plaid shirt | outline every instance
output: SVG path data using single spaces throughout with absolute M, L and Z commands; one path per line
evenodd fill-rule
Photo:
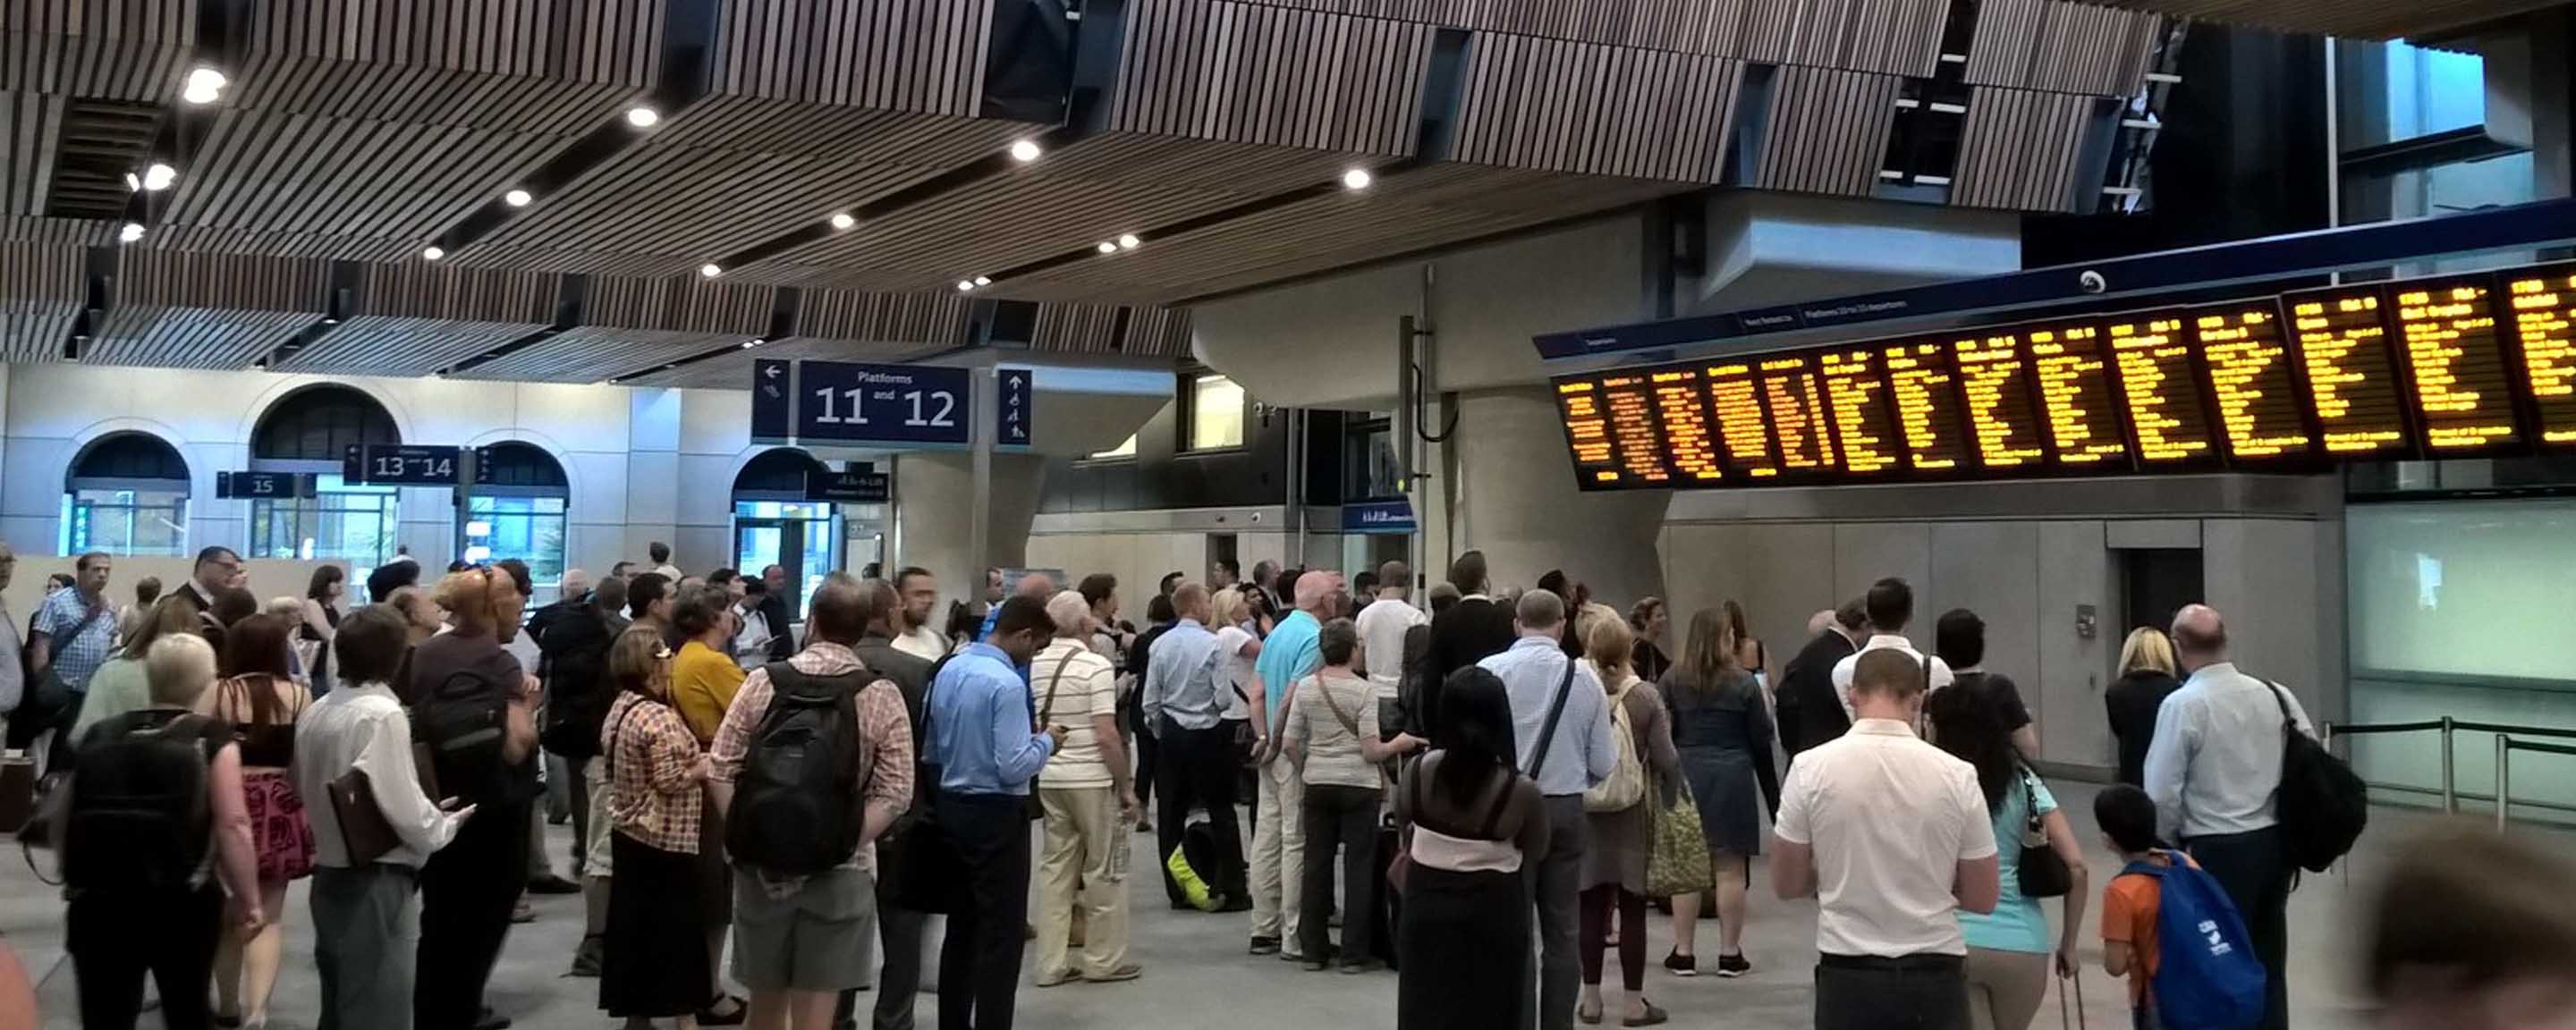
M 103 610 L 92 619 L 90 602 L 84 599 L 77 588 L 65 588 L 46 598 L 36 622 L 36 631 L 49 634 L 51 666 L 73 691 L 85 691 L 92 675 L 106 660 L 114 647 L 119 620 L 113 610 Z M 104 609 L 105 601 L 101 598 L 96 601 Z M 82 628 L 85 618 L 89 624 Z
M 886 803 L 897 815 L 906 810 L 913 799 L 915 750 L 907 708 L 899 689 L 890 681 L 879 677 L 860 691 L 856 699 L 860 732 L 871 768 L 862 772 L 862 801 Z M 736 779 L 772 698 L 773 688 L 766 668 L 751 671 L 726 713 L 709 751 L 712 758 L 711 779 L 730 784 Z M 817 639 L 788 661 L 791 667 L 807 675 L 829 677 L 867 669 L 850 647 Z M 850 862 L 855 867 L 874 871 L 874 845 L 863 845 Z
M 632 839 L 668 853 L 695 854 L 699 851 L 703 800 L 700 784 L 691 774 L 701 753 L 694 737 L 673 707 L 621 690 L 606 718 L 602 748 L 611 769 L 611 793 L 608 805 L 612 826 Z

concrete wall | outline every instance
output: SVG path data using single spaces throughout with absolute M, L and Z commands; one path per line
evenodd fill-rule
M 73 573 L 76 557 L 22 553 L 8 586 L 0 592 L 0 601 L 23 635 L 27 622 L 44 599 L 47 580 L 53 573 Z M 189 581 L 193 574 L 194 557 L 121 556 L 112 559 L 106 599 L 121 608 L 135 603 L 134 584 L 147 576 L 160 579 L 165 595 Z M 248 577 L 248 589 L 263 602 L 279 596 L 303 597 L 314 569 L 329 563 L 286 560 L 252 559 L 244 562 Z
M 1026 543 L 1029 566 L 1059 568 L 1076 578 L 1100 571 L 1118 576 L 1127 618 L 1143 625 L 1143 601 L 1167 572 L 1182 571 L 1192 580 L 1204 581 L 1210 572 L 1210 537 L 1226 533 L 1235 537 L 1237 559 L 1247 577 L 1258 562 L 1337 566 L 1345 550 L 1339 533 L 1309 532 L 1302 553 L 1287 510 L 1276 506 L 1099 513 L 1050 513 L 1036 516 Z

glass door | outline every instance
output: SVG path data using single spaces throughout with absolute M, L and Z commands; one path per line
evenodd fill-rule
M 735 505 L 735 542 L 736 566 L 744 575 L 757 576 L 771 564 L 782 566 L 793 593 L 789 599 L 792 619 L 800 621 L 805 607 L 825 576 L 838 567 L 835 511 L 830 503 L 738 500 Z

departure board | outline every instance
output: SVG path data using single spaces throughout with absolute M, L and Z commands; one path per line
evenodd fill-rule
M 2081 310 L 2025 322 L 1852 340 L 1557 377 L 1553 386 L 1578 482 L 1586 490 L 1660 489 L 2205 472 L 2316 473 L 2338 462 L 2505 455 L 2576 447 L 2576 261 L 2496 272 L 2322 288 L 2201 306 L 2103 313 Z
M 1707 396 L 1700 386 L 1700 370 L 1685 367 L 1653 371 L 1648 375 L 1661 428 L 1666 444 L 1666 457 L 1673 475 L 1689 483 L 1706 484 L 1724 479 L 1709 424 Z
M 2522 441 L 2514 410 L 2502 340 L 2490 302 L 2492 290 L 2487 276 L 2471 276 L 2397 285 L 2395 325 L 2409 366 L 2429 456 L 2470 454 L 2517 445 Z
M 1868 349 L 1823 355 L 1821 370 L 1844 471 L 1855 474 L 1878 473 L 1898 466 L 1899 443 L 1887 403 L 1887 383 L 1877 374 L 1877 355 Z
M 1968 462 L 1970 453 L 1950 351 L 1940 343 L 1925 341 L 1898 345 L 1884 350 L 1884 366 L 1911 471 L 1924 474 L 1948 474 L 1960 470 Z
M 1798 473 L 1820 472 L 1835 465 L 1833 443 L 1829 437 L 1823 396 L 1812 361 L 1807 355 L 1766 359 L 1758 364 L 1763 402 L 1768 414 L 1780 463 L 1784 471 Z
M 2102 349 L 2101 328 L 2088 322 L 2031 329 L 2024 338 L 2034 366 L 2057 465 L 2079 469 L 2126 468 L 2129 447 L 2116 416 L 2110 370 Z
M 2185 336 L 2185 312 L 2174 310 L 2113 319 L 2106 328 L 2121 383 L 2124 406 L 2140 463 L 2148 467 L 2181 467 L 2208 463 L 2216 458 L 2213 437 L 2197 379 L 2197 364 Z
M 2306 376 L 2310 405 L 2319 426 L 2321 443 L 2329 454 L 2348 457 L 2377 456 L 2404 457 L 2414 448 L 2406 430 L 2403 391 L 2388 339 L 2380 291 L 2373 285 L 2287 295 L 2284 299 Z
M 2222 428 L 2232 460 L 2258 462 L 2307 456 L 2312 449 L 2295 383 L 2295 373 L 2281 329 L 2276 303 L 2268 300 L 2259 303 L 2195 310 L 2192 319 L 2193 332 L 2215 396 Z
M 2571 325 L 2571 308 L 2576 308 L 2576 265 L 2559 265 L 2507 277 L 2507 288 L 2527 383 L 2538 418 L 2537 437 L 2543 443 L 2555 446 L 2576 445 L 2576 325 Z
M 2031 400 L 2028 363 L 2018 334 L 2007 333 L 1955 341 L 1952 347 L 1979 463 L 1988 470 L 2038 467 L 2043 456 L 2039 423 Z

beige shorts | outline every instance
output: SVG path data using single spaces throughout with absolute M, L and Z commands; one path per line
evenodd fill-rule
M 587 837 L 584 846 L 585 865 L 583 871 L 584 877 L 607 878 L 613 875 L 612 847 L 610 841 L 612 829 L 609 803 L 611 788 L 608 780 L 606 755 L 592 757 L 585 765 L 584 775 L 588 791 Z

